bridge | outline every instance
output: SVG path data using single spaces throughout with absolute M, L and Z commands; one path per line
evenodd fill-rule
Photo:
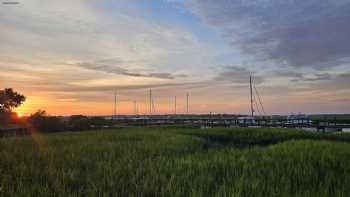
M 206 127 L 266 127 L 295 128 L 314 128 L 318 131 L 324 131 L 331 130 L 340 131 L 343 129 L 350 128 L 350 123 L 338 123 L 329 121 L 325 122 L 314 122 L 308 119 L 295 119 L 291 120 L 285 119 L 261 118 L 237 117 L 220 117 L 216 116 L 210 117 L 189 117 L 184 115 L 182 116 L 134 116 L 118 117 L 112 121 L 117 125 L 140 126 L 165 125 L 188 125 Z

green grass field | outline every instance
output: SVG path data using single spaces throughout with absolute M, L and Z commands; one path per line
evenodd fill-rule
M 43 135 L 39 134 L 30 137 L 10 138 L 0 139 L 0 196 L 137 196 L 318 196 L 350 196 L 350 135 L 342 134 L 318 134 L 282 129 L 205 129 L 170 127 L 152 127 L 150 128 L 106 130 L 102 131 L 70 132 Z

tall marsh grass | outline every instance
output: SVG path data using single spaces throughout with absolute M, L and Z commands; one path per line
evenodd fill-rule
M 293 130 L 273 129 L 209 129 L 151 127 L 153 128 L 104 130 L 106 131 L 71 132 L 15 138 L 6 138 L 0 139 L 0 196 L 185 196 L 346 196 L 350 196 L 350 152 L 349 135 L 323 134 L 307 133 Z

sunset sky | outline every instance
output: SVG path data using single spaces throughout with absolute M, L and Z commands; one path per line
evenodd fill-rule
M 249 74 L 254 73 L 256 85 L 261 95 L 267 114 L 312 113 L 350 113 L 350 0 L 168 0 L 17 0 L 19 4 L 4 4 L 4 0 L 0 0 L 0 74 L 0 89 L 10 87 L 25 95 L 28 100 L 17 111 L 24 114 L 30 114 L 40 109 L 46 110 L 50 115 L 69 115 L 74 114 L 97 115 L 108 115 L 113 113 L 114 89 L 118 90 L 118 114 L 133 114 L 133 101 L 137 101 L 140 113 L 148 113 L 148 91 L 152 87 L 157 113 L 173 113 L 174 95 L 178 100 L 178 113 L 185 112 L 186 93 L 190 93 L 190 112 L 195 113 L 249 113 Z

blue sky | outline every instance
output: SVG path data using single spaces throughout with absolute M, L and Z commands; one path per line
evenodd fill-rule
M 28 99 L 24 106 L 18 110 L 24 113 L 31 113 L 38 109 L 45 109 L 52 114 L 110 114 L 114 89 L 120 90 L 121 113 L 132 113 L 133 100 L 137 100 L 145 114 L 147 107 L 147 89 L 153 88 L 157 99 L 158 113 L 171 113 L 173 96 L 179 97 L 179 111 L 185 111 L 184 101 L 186 92 L 190 92 L 192 100 L 191 108 L 193 113 L 249 113 L 249 99 L 248 83 L 249 74 L 253 73 L 269 114 L 275 114 L 296 112 L 311 113 L 350 113 L 350 92 L 348 85 L 350 81 L 350 42 L 348 38 L 350 31 L 350 0 L 303 0 L 216 0 L 135 0 L 131 1 L 99 0 L 53 1 L 27 0 L 15 5 L 0 4 L 0 72 L 0 83 L 2 88 L 12 87 L 27 95 Z

